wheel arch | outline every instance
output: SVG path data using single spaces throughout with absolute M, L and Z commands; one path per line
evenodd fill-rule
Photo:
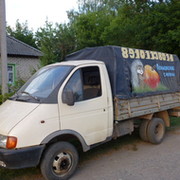
M 154 116 L 155 117 L 160 118 L 164 121 L 166 127 L 170 127 L 170 118 L 168 113 L 165 109 L 165 111 L 162 111 L 154 113 L 148 114 L 149 115 L 140 116 L 141 119 L 150 120 L 152 120 Z
M 73 144 L 76 148 L 80 146 L 81 149 L 85 152 L 89 150 L 90 148 L 91 147 L 87 145 L 84 139 L 78 132 L 71 130 L 62 130 L 54 132 L 53 133 L 44 138 L 44 140 L 40 143 L 43 144 L 47 144 L 47 145 L 60 141 L 65 141 L 70 143 Z
M 167 111 L 160 111 L 162 112 L 158 112 L 154 114 L 154 118 L 155 117 L 161 118 L 164 122 L 166 127 L 170 127 L 170 119 L 169 115 Z

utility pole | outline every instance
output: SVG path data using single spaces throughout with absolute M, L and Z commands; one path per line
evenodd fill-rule
M 5 0 L 0 0 L 0 53 L 1 57 L 0 61 L 1 69 L 1 77 L 2 93 L 3 95 L 8 92 L 7 79 L 7 42 L 6 37 L 7 39 L 6 32 L 6 21 Z

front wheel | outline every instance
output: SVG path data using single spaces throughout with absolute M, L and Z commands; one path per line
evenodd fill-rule
M 46 180 L 66 180 L 75 172 L 78 162 L 78 155 L 77 151 L 73 145 L 69 143 L 65 142 L 59 142 L 50 146 L 46 151 L 44 155 L 40 166 L 41 170 L 41 174 L 42 173 Z

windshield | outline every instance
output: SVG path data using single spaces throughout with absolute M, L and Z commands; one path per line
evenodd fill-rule
M 19 90 L 17 94 L 23 96 L 29 96 L 33 97 L 37 99 L 46 98 L 50 95 L 60 82 L 64 81 L 63 80 L 70 71 L 72 68 L 72 66 L 48 66 L 39 70 L 24 86 Z

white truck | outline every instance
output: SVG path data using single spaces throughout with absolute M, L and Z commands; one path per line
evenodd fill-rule
M 78 150 L 87 151 L 94 147 L 110 140 L 133 132 L 135 125 L 139 126 L 140 137 L 144 140 L 156 144 L 161 143 L 164 137 L 165 131 L 165 127 L 170 126 L 170 116 L 180 117 L 180 68 L 178 56 L 157 52 L 122 47 L 110 46 L 105 47 L 91 48 L 90 47 L 72 54 L 67 57 L 67 61 L 46 66 L 41 69 L 12 97 L 0 106 L 0 166 L 6 168 L 12 169 L 40 166 L 43 176 L 48 180 L 63 180 L 67 179 L 74 173 L 78 163 Z

